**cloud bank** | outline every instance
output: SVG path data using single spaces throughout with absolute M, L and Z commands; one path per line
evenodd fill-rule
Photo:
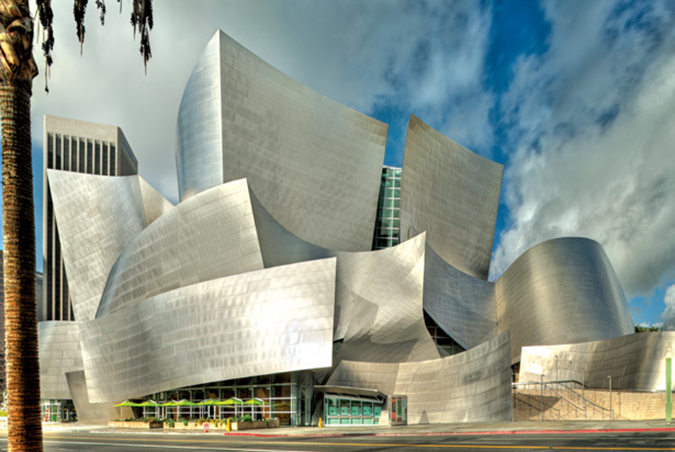
M 629 296 L 650 293 L 655 286 L 675 277 L 675 113 L 675 38 L 673 34 L 675 13 L 671 2 L 630 3 L 560 1 L 546 3 L 545 13 L 552 26 L 546 54 L 520 59 L 514 69 L 514 81 L 502 101 L 503 121 L 509 125 L 509 138 L 512 149 L 505 174 L 504 199 L 511 213 L 511 224 L 502 234 L 494 255 L 493 278 L 499 275 L 521 253 L 538 242 L 561 236 L 586 236 L 603 244 Z

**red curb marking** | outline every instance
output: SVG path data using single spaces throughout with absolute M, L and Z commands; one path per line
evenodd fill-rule
M 438 432 L 416 433 L 360 433 L 326 434 L 290 435 L 246 433 L 239 433 L 229 432 L 223 434 L 226 436 L 246 436 L 251 437 L 284 438 L 304 437 L 313 438 L 322 438 L 372 436 L 384 437 L 413 436 L 470 436 L 493 435 L 532 434 L 581 434 L 604 433 L 654 432 L 675 432 L 675 427 L 669 428 L 653 428 L 613 429 L 609 428 L 603 429 L 575 430 L 527 430 L 505 431 L 487 431 L 465 432 Z

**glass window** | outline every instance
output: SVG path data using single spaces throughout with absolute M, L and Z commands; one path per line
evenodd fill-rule
M 69 170 L 70 168 L 70 141 L 69 137 L 65 136 L 64 135 L 63 142 L 63 152 L 64 156 L 63 159 L 63 169 L 65 170 Z
M 92 140 L 87 140 L 86 149 L 87 154 L 86 167 L 86 173 L 88 174 L 92 174 L 93 170 L 93 144 Z
M 72 171 L 76 171 L 78 170 L 77 163 L 77 155 L 78 151 L 77 142 L 77 138 L 72 136 L 71 141 L 71 155 L 70 170 Z
M 95 144 L 95 151 L 94 153 L 95 157 L 95 161 L 94 174 L 100 175 L 101 173 L 101 145 L 100 141 L 96 141 Z
M 84 139 L 80 137 L 79 144 L 79 154 L 78 171 L 82 173 L 85 173 L 86 149 L 86 144 Z
M 54 167 L 58 170 L 62 169 L 62 136 L 57 134 L 55 137 L 55 163 Z
M 116 161 L 116 148 L 115 146 L 112 142 L 110 145 L 110 161 L 109 170 L 110 170 L 109 174 L 112 175 L 118 175 L 117 171 L 117 167 L 115 163 Z
M 108 144 L 107 142 L 103 142 L 102 149 L 102 174 L 105 175 L 109 175 L 108 170 L 109 165 L 108 148 Z
M 53 168 L 54 143 L 53 145 L 54 139 L 53 134 L 48 134 L 47 140 L 48 156 L 48 168 Z

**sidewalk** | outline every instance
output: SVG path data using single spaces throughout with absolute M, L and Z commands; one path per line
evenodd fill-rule
M 212 432 L 208 435 L 271 437 L 322 437 L 375 436 L 437 436 L 524 434 L 587 434 L 605 432 L 647 432 L 666 431 L 675 432 L 675 423 L 669 424 L 662 420 L 648 421 L 571 421 L 521 422 L 468 423 L 412 425 L 392 427 L 385 426 L 313 427 L 288 427 L 250 432 Z M 74 423 L 72 424 L 44 424 L 42 429 L 46 432 L 87 431 L 92 433 L 177 434 L 196 435 L 205 433 L 200 430 L 190 431 L 165 429 L 149 430 L 133 430 L 109 428 L 105 425 L 82 425 Z

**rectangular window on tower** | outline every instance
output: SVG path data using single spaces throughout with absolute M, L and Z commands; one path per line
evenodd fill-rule
M 108 143 L 103 141 L 102 146 L 102 174 L 105 175 L 109 175 L 108 170 L 109 165 L 108 148 Z
M 95 143 L 95 167 L 94 174 L 100 175 L 101 173 L 101 145 L 100 141 L 97 140 Z
M 92 140 L 87 140 L 87 152 L 86 173 L 88 174 L 92 174 L 93 172 L 93 144 Z

